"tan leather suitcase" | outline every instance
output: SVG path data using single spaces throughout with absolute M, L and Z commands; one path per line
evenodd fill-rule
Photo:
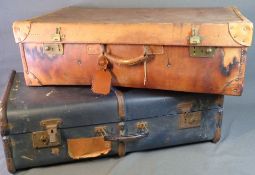
M 91 85 L 94 92 L 105 94 L 109 93 L 111 84 L 117 86 L 171 90 L 188 92 L 209 93 L 231 95 L 241 95 L 244 81 L 247 47 L 252 44 L 253 24 L 241 14 L 237 8 L 186 8 L 152 9 L 88 9 L 80 7 L 69 7 L 50 14 L 26 20 L 14 22 L 13 27 L 15 39 L 19 44 L 25 75 L 26 84 L 30 86 L 55 85 Z

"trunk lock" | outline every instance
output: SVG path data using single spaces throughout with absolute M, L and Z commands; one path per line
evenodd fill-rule
M 61 136 L 59 130 L 58 132 L 58 127 L 62 124 L 62 120 L 58 119 L 51 119 L 49 120 L 44 120 L 40 122 L 40 124 L 44 130 L 45 131 L 40 131 L 34 132 L 32 133 L 32 137 L 33 147 L 38 149 L 40 148 L 44 148 L 53 147 L 61 145 Z
M 190 57 L 213 57 L 216 49 L 216 47 L 200 46 L 197 45 L 201 44 L 202 38 L 199 34 L 199 32 L 197 28 L 193 27 L 192 30 L 191 36 L 189 38 L 189 44 L 192 45 L 189 49 L 189 53 Z

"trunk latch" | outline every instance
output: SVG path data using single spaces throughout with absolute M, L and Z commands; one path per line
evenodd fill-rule
M 44 120 L 40 122 L 40 124 L 44 130 L 45 131 L 41 131 L 33 132 L 32 135 L 33 147 L 36 148 L 44 148 L 53 147 L 61 145 L 61 136 L 59 131 L 58 130 L 59 125 L 63 124 L 61 119 L 50 119 L 48 120 Z
M 213 57 L 216 49 L 216 47 L 212 47 L 200 46 L 190 46 L 189 50 L 190 54 L 190 57 L 206 57 L 208 58 Z
M 54 56 L 59 55 L 63 55 L 64 53 L 64 49 L 63 44 L 59 43 L 45 43 L 47 44 L 43 44 L 43 52 L 48 55 Z
M 64 37 L 64 35 L 60 33 L 61 29 L 59 26 L 57 29 L 56 27 L 56 31 L 51 37 L 51 39 L 53 43 L 47 43 L 43 44 L 43 52 L 46 54 L 53 56 L 59 55 L 63 55 L 64 53 L 64 47 L 62 43 L 59 43 Z M 54 43 L 57 42 L 58 42 L 58 43 Z
M 216 49 L 216 47 L 199 46 L 199 44 L 201 44 L 202 39 L 200 35 L 199 34 L 198 29 L 193 27 L 192 30 L 191 36 L 189 38 L 189 44 L 191 45 L 189 49 L 189 53 L 190 57 L 213 57 Z
M 198 33 L 198 29 L 196 28 L 192 28 L 192 34 L 189 38 L 189 43 L 192 45 L 196 45 L 201 43 L 201 38 Z

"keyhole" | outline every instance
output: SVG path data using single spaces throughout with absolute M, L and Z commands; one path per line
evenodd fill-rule
M 41 136 L 41 139 L 40 137 L 41 142 L 45 145 L 47 145 L 48 141 L 48 138 L 45 136 Z

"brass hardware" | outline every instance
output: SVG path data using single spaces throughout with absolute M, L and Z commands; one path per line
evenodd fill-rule
M 253 30 L 253 25 L 249 22 L 245 21 L 247 22 L 235 22 L 229 23 L 229 31 L 230 35 L 234 41 L 236 41 L 238 44 L 246 46 L 250 46 L 252 42 Z
M 139 122 L 137 122 L 136 127 L 138 132 L 141 133 L 147 133 L 148 131 L 148 123 L 143 121 Z
M 105 126 L 97 126 L 99 127 L 95 127 L 94 131 L 95 131 L 96 136 L 107 136 L 107 127 Z
M 200 46 L 190 46 L 189 50 L 191 58 L 192 57 L 213 57 L 216 49 L 216 47 L 212 47 Z
M 36 148 L 45 148 L 57 146 L 61 145 L 61 136 L 57 128 L 62 124 L 62 120 L 58 119 L 51 119 L 47 120 L 44 120 L 40 122 L 40 124 L 44 130 L 45 131 L 40 131 L 34 132 L 32 133 L 32 137 L 33 147 Z
M 43 44 L 43 51 L 45 54 L 52 55 L 63 55 L 64 53 L 64 51 L 63 44 L 59 43 L 58 44 L 54 43 L 49 43 L 47 44 Z
M 201 43 L 201 38 L 198 33 L 198 29 L 196 28 L 192 28 L 192 34 L 189 39 L 189 43 L 193 45 L 196 45 Z
M 56 27 L 56 31 L 55 34 L 52 35 L 52 41 L 56 42 L 60 42 L 62 39 L 63 37 L 64 39 L 64 35 L 60 33 L 61 29 L 59 26 L 57 29 Z
M 126 131 L 125 128 L 125 123 L 124 122 L 120 122 L 118 125 L 119 130 L 119 134 L 120 136 L 124 136 Z
M 126 132 L 125 128 L 125 124 L 124 122 L 120 122 L 118 125 L 119 129 L 119 135 L 115 136 L 116 135 L 110 136 L 112 135 L 106 136 L 104 137 L 105 141 L 116 141 L 120 143 L 121 143 L 121 147 L 124 146 L 125 142 L 135 141 L 143 138 L 148 136 L 149 134 L 148 127 L 148 123 L 143 121 L 141 122 L 136 123 L 137 132 L 134 134 L 128 134 L 124 132 Z
M 195 127 L 199 127 L 201 122 L 202 113 L 201 111 L 198 111 L 194 112 L 186 112 L 179 115 L 179 129 L 191 128 Z

